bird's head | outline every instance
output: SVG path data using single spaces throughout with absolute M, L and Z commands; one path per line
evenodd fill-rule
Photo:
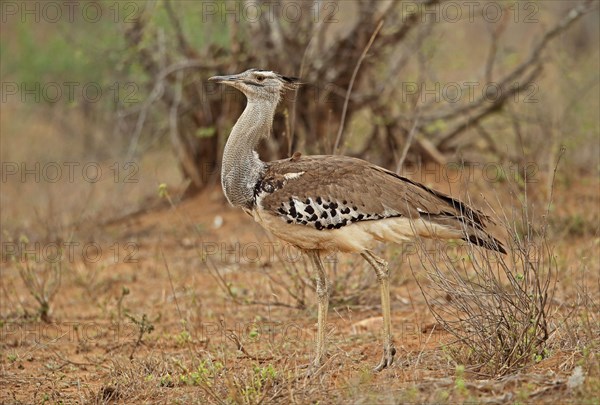
M 245 94 L 249 102 L 256 101 L 269 101 L 277 103 L 279 102 L 282 92 L 287 89 L 293 89 L 300 84 L 298 79 L 294 77 L 287 77 L 271 71 L 255 69 L 250 69 L 236 75 L 215 76 L 209 78 L 209 81 L 226 84 L 238 89 Z

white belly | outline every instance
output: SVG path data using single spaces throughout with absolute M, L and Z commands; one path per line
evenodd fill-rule
M 328 229 L 318 230 L 311 225 L 289 224 L 280 218 L 267 213 L 261 210 L 254 210 L 252 213 L 256 221 L 279 238 L 302 249 L 309 250 L 317 249 L 326 251 L 359 252 L 372 249 L 379 242 L 388 242 L 401 243 L 412 238 L 417 234 L 425 237 L 450 238 L 460 238 L 460 233 L 435 224 L 418 219 L 413 221 L 403 217 L 398 217 L 356 222 L 337 229 Z

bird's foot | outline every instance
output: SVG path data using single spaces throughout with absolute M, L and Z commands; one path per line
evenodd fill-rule
M 395 347 L 392 345 L 386 346 L 388 345 L 384 346 L 384 352 L 381 360 L 379 364 L 375 367 L 374 367 L 373 371 L 378 372 L 379 372 L 386 368 L 391 366 L 393 362 L 396 351 Z

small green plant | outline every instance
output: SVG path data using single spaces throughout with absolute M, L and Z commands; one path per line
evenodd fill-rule
M 268 380 L 276 378 L 278 374 L 273 365 L 269 364 L 267 366 L 263 367 L 262 367 L 255 365 L 254 368 L 254 373 L 259 377 L 261 382 L 264 382 Z
M 263 367 L 256 365 L 253 368 L 253 375 L 249 384 L 242 390 L 242 394 L 247 404 L 255 402 L 264 395 L 264 391 L 272 386 L 278 374 L 274 367 L 270 364 Z
M 138 335 L 128 359 L 132 360 L 135 352 L 138 347 L 142 344 L 142 340 L 145 334 L 149 334 L 154 330 L 154 326 L 148 319 L 146 314 L 143 314 L 141 318 L 139 319 L 131 315 L 126 314 L 127 318 L 129 318 L 138 328 Z
M 158 194 L 160 198 L 166 198 L 169 196 L 166 183 L 160 183 L 158 187 Z
M 250 339 L 256 339 L 260 334 L 257 328 L 255 327 L 253 327 L 250 331 L 248 335 Z
M 167 373 L 160 378 L 160 386 L 163 387 L 173 387 L 174 385 L 173 379 L 169 373 Z
M 450 397 L 450 393 L 448 390 L 444 389 L 436 393 L 437 399 L 438 402 L 443 403 L 447 403 Z
M 192 339 L 190 333 L 186 330 L 184 330 L 175 336 L 176 341 L 179 346 L 183 346 L 192 341 Z
M 466 396 L 468 392 L 465 384 L 465 380 L 464 376 L 465 368 L 463 365 L 458 365 L 456 366 L 455 375 L 455 380 L 454 387 L 457 393 L 462 396 Z
M 186 385 L 203 386 L 212 386 L 213 382 L 212 382 L 220 371 L 223 369 L 223 364 L 219 362 L 211 362 L 203 359 L 194 371 L 185 373 L 180 376 L 180 382 Z

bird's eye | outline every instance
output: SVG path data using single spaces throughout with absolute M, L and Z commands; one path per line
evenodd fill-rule
M 260 75 L 259 75 L 255 77 L 257 78 L 256 79 L 260 82 L 264 81 L 265 77 Z

